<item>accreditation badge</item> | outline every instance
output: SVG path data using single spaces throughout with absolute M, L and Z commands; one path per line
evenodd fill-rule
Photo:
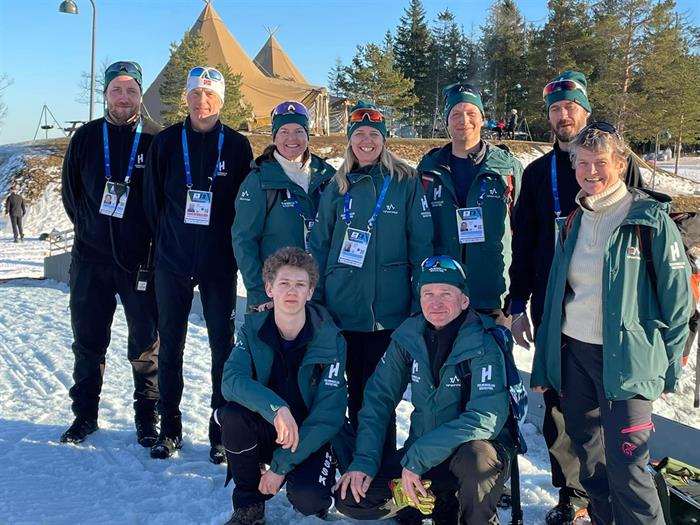
M 101 201 L 99 212 L 101 214 L 120 219 L 123 217 L 129 192 L 129 186 L 123 183 L 107 181 L 104 188 Z
M 566 228 L 567 215 L 562 217 L 555 217 L 554 222 L 554 241 L 555 247 L 562 231 Z
M 337 262 L 360 268 L 362 267 L 366 256 L 371 235 L 371 232 L 347 227 Z
M 213 193 L 210 191 L 188 190 L 186 204 L 184 222 L 187 224 L 204 225 L 208 226 L 210 222 L 211 211 L 212 207 Z
M 456 210 L 456 224 L 460 244 L 484 242 L 485 238 L 482 211 L 482 207 L 473 207 L 469 208 L 460 208 Z
M 316 221 L 312 219 L 307 220 L 303 219 L 304 229 L 303 233 L 304 235 L 304 247 L 305 251 L 309 252 L 309 243 L 311 231 Z

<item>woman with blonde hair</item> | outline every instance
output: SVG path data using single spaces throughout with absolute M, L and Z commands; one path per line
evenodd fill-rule
M 351 109 L 347 132 L 349 141 L 343 162 L 321 199 L 317 221 L 311 236 L 310 249 L 320 267 L 320 278 L 314 298 L 324 303 L 343 332 L 348 344 L 347 373 L 349 396 L 348 407 L 351 425 L 357 430 L 357 415 L 362 403 L 364 386 L 387 347 L 393 330 L 413 312 L 419 310 L 415 285 L 422 260 L 432 255 L 432 220 L 420 181 L 413 169 L 385 147 L 386 127 L 383 113 L 369 101 L 361 100 Z M 387 430 L 385 448 L 395 449 L 396 428 L 393 420 Z
M 661 525 L 665 522 L 653 480 L 646 468 L 649 458 L 648 441 L 654 426 L 651 418 L 653 401 L 677 388 L 692 301 L 689 283 L 689 264 L 684 254 L 680 233 L 667 213 L 670 199 L 664 195 L 627 187 L 624 182 L 629 152 L 617 130 L 609 123 L 595 122 L 584 128 L 570 145 L 570 155 L 581 190 L 576 197 L 579 208 L 573 212 L 559 235 L 548 283 L 542 324 L 538 331 L 531 383 L 533 390 L 541 392 L 551 388 L 560 394 L 565 426 L 581 461 L 580 481 L 591 499 L 589 510 L 593 525 Z

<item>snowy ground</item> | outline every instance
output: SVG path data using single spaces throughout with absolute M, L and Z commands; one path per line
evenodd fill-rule
M 43 260 L 48 244 L 37 240 L 39 233 L 70 226 L 52 186 L 27 214 L 25 243 L 12 244 L 11 230 L 4 217 L 0 218 L 0 420 L 0 524 L 66 524 L 70 523 L 135 524 L 212 524 L 225 522 L 230 512 L 230 486 L 224 489 L 225 467 L 209 464 L 207 434 L 209 386 L 209 355 L 204 322 L 196 314 L 190 317 L 185 362 L 185 390 L 182 404 L 185 445 L 175 458 L 168 461 L 151 460 L 145 448 L 136 445 L 131 410 L 131 373 L 126 357 L 126 326 L 120 306 L 115 317 L 100 410 L 100 429 L 81 445 L 62 445 L 57 440 L 72 419 L 67 392 L 71 384 L 72 356 L 67 287 L 59 282 L 18 279 L 43 277 Z M 522 497 L 527 525 L 542 524 L 547 509 L 557 502 L 551 485 L 546 447 L 540 434 L 530 425 L 525 429 L 530 451 L 520 460 Z M 654 411 L 700 429 L 700 411 L 692 409 L 692 378 L 696 364 L 693 356 L 681 384 L 682 391 L 667 402 L 657 402 Z M 304 518 L 293 511 L 282 493 L 267 505 L 268 522 L 282 525 L 323 523 L 315 518 Z M 411 406 L 404 401 L 398 408 L 399 440 L 406 438 Z M 700 158 L 681 166 L 685 177 L 700 182 Z M 516 348 L 516 357 L 522 369 L 528 369 L 533 353 Z M 699 184 L 688 182 L 682 193 L 693 193 Z M 330 518 L 340 524 L 353 523 L 334 513 Z M 510 521 L 506 513 L 501 513 L 503 523 Z M 522 158 L 525 165 L 535 157 Z

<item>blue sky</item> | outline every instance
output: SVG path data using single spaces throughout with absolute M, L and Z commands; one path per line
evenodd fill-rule
M 68 120 L 87 119 L 88 106 L 77 102 L 81 72 L 90 70 L 90 53 L 92 10 L 89 0 L 75 0 L 80 11 L 77 16 L 58 13 L 59 0 L 0 0 L 0 74 L 7 73 L 14 83 L 4 91 L 3 101 L 8 105 L 8 115 L 0 133 L 0 144 L 33 139 L 43 104 L 47 104 L 61 124 Z M 409 0 L 355 0 L 351 1 L 323 0 L 214 0 L 214 7 L 248 55 L 253 58 L 268 37 L 266 28 L 277 28 L 276 36 L 283 48 L 311 83 L 325 85 L 328 73 L 338 57 L 345 63 L 349 62 L 358 44 L 381 40 L 387 29 L 394 30 Z M 96 65 L 98 73 L 103 60 L 137 60 L 143 66 L 145 86 L 149 85 L 168 60 L 170 42 L 180 40 L 185 30 L 190 28 L 205 5 L 201 0 L 94 0 L 97 6 Z M 432 21 L 440 11 L 449 6 L 467 32 L 479 32 L 493 0 L 423 0 L 428 17 Z M 546 22 L 546 0 L 515 0 L 527 21 L 539 26 Z M 699 24 L 696 0 L 677 0 L 679 12 L 687 13 L 693 23 Z M 102 109 L 96 106 L 95 114 L 100 117 Z

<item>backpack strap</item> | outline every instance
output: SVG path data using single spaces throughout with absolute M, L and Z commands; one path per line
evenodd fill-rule
M 266 189 L 266 214 L 269 214 L 271 210 L 274 206 L 277 196 L 280 190 L 274 189 Z
M 636 229 L 638 241 L 640 245 L 641 251 L 646 267 L 647 273 L 649 276 L 654 289 L 656 289 L 656 285 L 658 281 L 653 261 L 652 250 L 652 235 L 651 228 L 638 226 L 637 224 Z

